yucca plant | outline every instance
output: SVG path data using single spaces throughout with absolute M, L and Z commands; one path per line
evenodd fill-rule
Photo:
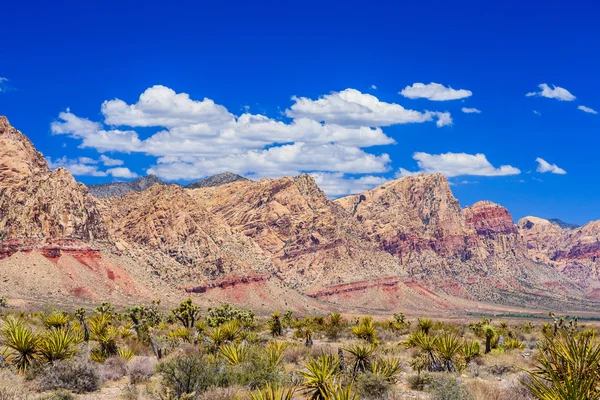
M 425 365 L 423 369 L 427 369 L 431 371 L 436 371 L 441 370 L 442 366 L 436 353 L 438 338 L 427 334 L 421 330 L 418 331 L 410 335 L 408 339 L 408 347 L 415 347 L 421 351 L 425 356 L 422 360 L 426 360 Z
M 181 340 L 184 342 L 190 343 L 192 340 L 191 334 L 189 329 L 184 327 L 176 327 L 168 332 L 167 335 L 171 340 Z
M 401 364 L 399 359 L 395 358 L 379 358 L 371 363 L 371 372 L 375 375 L 379 376 L 383 378 L 388 382 L 393 383 L 395 379 L 396 374 L 401 370 Z
M 513 349 L 519 349 L 519 350 L 524 348 L 524 344 L 520 341 L 518 339 L 512 338 L 506 338 L 504 342 L 503 347 L 508 350 Z
M 304 392 L 309 400 L 328 400 L 332 392 L 335 377 L 339 371 L 339 364 L 336 358 L 330 355 L 323 355 L 316 359 L 310 358 L 304 365 L 304 370 L 300 371 L 304 378 L 303 386 L 304 388 Z
M 525 383 L 535 398 L 542 400 L 566 400 L 577 399 L 596 400 L 600 399 L 600 373 L 598 368 L 600 361 L 600 346 L 595 340 L 594 336 L 585 336 L 559 332 L 556 337 L 545 340 L 540 346 L 539 366 L 534 371 L 528 371 L 532 379 L 531 383 Z
M 431 332 L 430 331 L 433 326 L 433 322 L 431 319 L 427 318 L 419 318 L 418 321 L 418 330 L 422 332 L 427 335 Z
M 4 346 L 9 349 L 7 353 L 7 361 L 15 366 L 19 373 L 23 373 L 34 363 L 39 359 L 40 355 L 38 346 L 39 342 L 39 336 L 24 324 L 23 320 L 8 317 L 3 326 L 2 333 L 4 341 Z
M 269 365 L 274 366 L 279 366 L 284 358 L 284 353 L 288 346 L 288 344 L 284 342 L 273 341 L 268 343 L 265 347 L 265 351 L 266 355 Z
M 340 384 L 335 384 L 332 388 L 328 400 L 358 400 L 361 398 L 356 394 L 354 393 L 351 385 L 344 386 Z
M 61 328 L 67 325 L 68 323 L 68 317 L 66 314 L 59 312 L 54 312 L 44 318 L 43 322 L 46 327 L 51 328 Z
M 38 346 L 40 354 L 48 362 L 53 363 L 57 361 L 70 359 L 77 353 L 77 345 L 81 342 L 83 338 L 74 333 L 69 328 L 64 327 L 47 330 L 40 338 Z
M 352 370 L 354 374 L 360 372 L 364 372 L 371 367 L 372 357 L 376 349 L 374 345 L 358 345 L 356 344 L 342 349 L 351 354 L 352 358 Z
M 89 319 L 89 327 L 92 339 L 97 340 L 100 346 L 99 353 L 96 351 L 96 357 L 100 359 L 100 354 L 105 358 L 109 356 L 117 354 L 118 349 L 116 340 L 118 333 L 114 326 L 112 325 L 112 317 L 110 313 L 106 312 L 98 313 Z
M 459 350 L 460 355 L 463 357 L 465 363 L 467 364 L 479 356 L 480 356 L 481 352 L 480 345 L 479 341 L 470 341 L 463 343 Z
M 272 386 L 268 382 L 265 387 L 266 388 L 260 389 L 250 393 L 248 399 L 251 400 L 292 400 L 295 392 L 296 392 L 296 387 L 291 387 L 285 388 L 277 386 Z
M 485 339 L 485 353 L 487 354 L 491 351 L 492 341 L 497 335 L 495 329 L 490 325 L 484 325 L 482 328 L 482 333 Z
M 117 355 L 121 358 L 128 362 L 129 361 L 133 358 L 135 354 L 133 350 L 129 348 L 124 348 L 122 347 L 118 349 Z
M 248 355 L 248 347 L 243 344 L 239 344 L 227 343 L 219 347 L 218 352 L 230 365 L 234 366 L 239 364 L 243 362 L 247 359 Z
M 210 336 L 210 340 L 215 349 L 216 349 L 225 343 L 232 342 L 236 342 L 240 340 L 242 334 L 242 330 L 236 320 L 232 320 L 225 323 L 212 329 Z
M 377 340 L 377 332 L 374 324 L 371 317 L 366 317 L 362 319 L 360 324 L 352 328 L 352 333 L 359 339 L 365 340 L 369 343 L 375 343 Z
M 461 348 L 461 340 L 458 336 L 449 333 L 445 333 L 437 338 L 435 342 L 435 348 L 438 354 L 443 367 L 446 371 L 451 372 L 456 372 L 455 360 Z

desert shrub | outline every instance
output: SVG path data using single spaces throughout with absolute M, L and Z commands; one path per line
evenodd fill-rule
M 361 396 L 360 398 L 365 400 L 372 399 L 383 399 L 388 393 L 391 390 L 392 386 L 389 381 L 382 376 L 367 372 L 368 373 L 360 374 L 357 378 L 355 384 L 357 391 Z
M 415 374 L 407 376 L 407 383 L 409 387 L 413 390 L 417 390 L 422 391 L 431 383 L 432 379 L 432 374 L 424 373 L 422 374 Z
M 336 340 L 339 336 L 343 329 L 345 325 L 345 321 L 341 314 L 333 312 L 329 315 L 326 321 L 324 329 L 325 334 L 328 339 L 332 340 Z
M 280 313 L 277 312 L 272 314 L 270 319 L 268 322 L 269 331 L 271 332 L 272 336 L 282 336 L 283 334 L 283 328 L 280 317 Z
M 275 386 L 280 386 L 284 381 L 284 375 L 277 364 L 273 364 L 273 359 L 261 348 L 252 347 L 248 349 L 244 360 L 234 365 L 228 365 L 225 369 L 226 376 L 222 379 L 229 385 L 239 385 L 248 387 L 252 389 L 265 387 L 268 384 Z
M 208 315 L 206 319 L 208 326 L 212 327 L 216 327 L 233 320 L 237 320 L 244 328 L 252 328 L 255 324 L 254 318 L 255 318 L 254 312 L 250 310 L 241 310 L 228 304 L 224 304 L 219 307 L 208 310 Z
M 218 379 L 221 374 L 218 365 L 208 360 L 206 356 L 198 354 L 189 354 L 187 355 L 176 355 L 170 359 L 162 362 L 157 365 L 157 372 L 161 373 L 163 378 L 162 382 L 165 392 L 171 393 L 176 399 L 194 393 L 198 394 L 205 391 L 212 386 L 220 386 Z
M 236 387 L 229 387 L 221 388 L 217 387 L 215 388 L 211 388 L 206 391 L 198 396 L 198 400 L 240 400 L 240 395 L 241 389 Z
M 127 366 L 126 362 L 123 358 L 114 356 L 108 358 L 100 368 L 100 373 L 103 381 L 115 381 L 120 379 L 127 374 Z
M 75 397 L 70 391 L 66 390 L 58 390 L 51 393 L 46 397 L 42 397 L 43 400 L 71 400 L 75 399 Z
M 508 350 L 513 349 L 522 349 L 524 348 L 524 344 L 522 342 L 515 338 L 507 338 L 504 342 L 504 348 Z
M 364 317 L 359 324 L 352 328 L 352 333 L 359 339 L 367 341 L 369 343 L 377 343 L 377 332 L 374 324 L 372 318 L 368 317 Z
M 428 389 L 431 395 L 431 400 L 469 400 L 469 395 L 467 391 L 460 381 L 457 377 L 441 374 L 433 374 L 431 382 L 428 386 Z
M 133 385 L 149 380 L 154 374 L 154 362 L 149 358 L 135 358 L 128 364 L 127 368 L 130 381 Z
M 97 368 L 90 363 L 84 360 L 60 361 L 51 366 L 48 366 L 41 371 L 38 378 L 40 389 L 44 391 L 62 389 L 66 389 L 78 393 L 90 392 L 98 390 L 101 384 L 101 379 Z
M 328 355 L 324 355 L 316 359 L 311 358 L 304 364 L 304 368 L 301 372 L 304 378 L 303 386 L 305 394 L 312 400 L 327 400 L 333 390 L 334 379 L 339 372 L 339 363 L 336 357 Z

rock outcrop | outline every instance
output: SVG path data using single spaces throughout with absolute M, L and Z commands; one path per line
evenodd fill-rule
M 218 186 L 238 181 L 247 181 L 248 179 L 240 175 L 229 172 L 214 175 L 200 180 L 192 183 L 186 186 L 186 188 L 193 189 L 205 187 L 211 187 Z
M 96 199 L 101 199 L 124 195 L 130 193 L 143 191 L 154 185 L 162 185 L 166 184 L 154 175 L 149 175 L 127 182 L 114 182 L 88 186 L 89 191 Z

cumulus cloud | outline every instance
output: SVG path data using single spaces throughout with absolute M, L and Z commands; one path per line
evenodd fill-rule
M 563 175 L 567 173 L 565 170 L 559 167 L 555 164 L 551 164 L 539 157 L 535 159 L 538 164 L 536 171 L 542 173 L 550 173 Z
M 464 107 L 460 110 L 464 113 L 480 113 L 482 112 L 478 109 L 476 108 L 472 108 Z
M 509 165 L 502 165 L 499 167 L 495 167 L 489 162 L 484 154 L 449 153 L 441 154 L 430 154 L 422 152 L 417 152 L 413 154 L 413 159 L 416 160 L 419 170 L 412 172 L 400 167 L 396 175 L 400 177 L 408 176 L 425 173 L 440 173 L 448 177 L 472 175 L 473 176 L 497 176 L 516 175 L 521 173 L 519 169 Z
M 424 98 L 433 101 L 444 101 L 462 99 L 472 96 L 472 92 L 470 90 L 460 89 L 457 90 L 450 87 L 446 87 L 441 84 L 432 82 L 428 84 L 420 83 L 415 83 L 411 86 L 407 86 L 398 94 L 411 99 Z
M 105 171 L 100 170 L 99 165 L 99 161 L 88 157 L 81 157 L 74 159 L 70 159 L 64 156 L 54 160 L 48 156 L 46 159 L 51 169 L 56 169 L 62 167 L 68 170 L 73 176 L 86 176 L 103 177 L 112 176 L 116 178 L 134 178 L 139 176 L 137 174 L 124 167 L 116 168 L 111 168 Z M 102 161 L 102 155 L 99 160 Z M 116 162 L 120 160 L 112 160 Z
M 115 159 L 109 157 L 105 155 L 101 155 L 99 158 L 99 161 L 103 163 L 106 166 L 120 166 L 124 164 L 124 162 L 123 160 Z
M 525 95 L 528 97 L 534 96 L 538 96 L 565 101 L 572 101 L 577 98 L 567 90 L 561 87 L 556 86 L 552 85 L 552 89 L 547 83 L 543 83 L 538 86 L 541 90 L 540 92 L 530 92 Z
M 0 92 L 2 92 L 6 91 L 8 87 L 8 83 L 9 79 L 4 77 L 0 77 Z
M 157 157 L 156 163 L 146 171 L 167 180 L 191 180 L 222 172 L 229 171 L 255 178 L 294 175 L 306 172 L 320 176 L 327 190 L 336 195 L 348 194 L 351 186 L 361 188 L 379 181 L 373 174 L 389 171 L 391 159 L 384 153 L 373 154 L 364 150 L 370 147 L 397 143 L 381 129 L 396 124 L 433 122 L 439 127 L 453 124 L 450 112 L 409 110 L 397 104 L 380 101 L 377 97 L 352 89 L 331 93 L 316 99 L 292 97 L 293 104 L 284 112 L 289 119 L 285 121 L 246 111 L 238 117 L 210 99 L 195 100 L 185 93 L 177 93 L 169 88 L 160 85 L 147 88 L 133 105 L 117 98 L 103 102 L 101 108 L 104 122 L 96 122 L 76 115 L 67 108 L 51 125 L 52 134 L 69 136 L 80 141 L 79 147 L 95 149 L 102 152 L 139 153 Z M 123 168 L 97 169 L 87 173 L 101 173 L 121 177 L 133 177 L 134 173 Z M 98 161 L 106 167 L 121 166 L 123 161 L 102 155 Z M 142 136 L 135 130 L 142 127 L 156 127 L 155 133 Z
M 377 86 L 373 84 L 374 85 L 372 85 L 369 87 L 373 90 L 376 90 L 377 88 Z
M 360 178 L 347 177 L 342 173 L 312 173 L 311 175 L 319 187 L 331 196 L 335 197 L 339 197 L 362 192 L 383 184 L 389 180 L 379 176 L 370 175 L 359 177 Z
M 578 109 L 587 113 L 596 114 L 598 114 L 598 112 L 591 108 L 581 105 L 577 107 L 579 108 Z
M 116 178 L 123 178 L 127 179 L 136 178 L 138 177 L 138 174 L 129 170 L 129 168 L 123 167 L 117 167 L 115 168 L 111 168 L 106 171 L 106 173 Z
M 433 121 L 434 117 L 438 117 L 438 113 L 429 111 L 423 112 L 406 109 L 399 104 L 383 102 L 373 95 L 363 93 L 354 89 L 347 89 L 340 92 L 334 92 L 315 100 L 304 97 L 293 97 L 294 104 L 286 111 L 286 115 L 291 118 L 305 118 L 315 121 L 350 127 L 362 126 L 377 127 L 388 126 L 397 124 L 418 123 Z

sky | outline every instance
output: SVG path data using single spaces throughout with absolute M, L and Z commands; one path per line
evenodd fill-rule
M 516 220 L 527 214 L 581 224 L 600 218 L 600 184 L 598 168 L 600 141 L 600 27 L 596 20 L 600 5 L 575 1 L 440 2 L 310 1 L 299 2 L 149 2 L 9 2 L 3 5 L 0 41 L 0 114 L 29 137 L 54 168 L 65 166 L 84 184 L 126 180 L 152 173 L 167 181 L 186 183 L 227 170 L 255 179 L 310 173 L 331 198 L 366 190 L 392 179 L 419 173 L 444 173 L 462 207 L 486 199 L 506 206 Z

